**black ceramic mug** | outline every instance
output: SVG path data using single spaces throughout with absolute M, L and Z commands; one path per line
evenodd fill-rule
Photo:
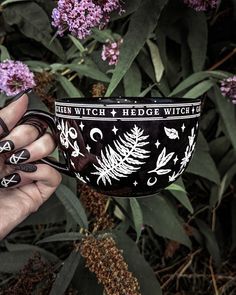
M 65 158 L 65 164 L 55 162 L 49 159 L 42 160 L 59 171 L 78 178 L 81 182 L 86 183 L 103 194 L 124 197 L 135 197 L 153 194 L 173 183 L 185 170 L 192 157 L 196 143 L 201 106 L 201 100 L 154 98 L 104 98 L 80 99 L 73 98 L 69 99 L 58 99 L 55 103 L 55 116 L 38 110 L 33 110 L 26 113 L 25 118 L 37 118 L 48 123 Z

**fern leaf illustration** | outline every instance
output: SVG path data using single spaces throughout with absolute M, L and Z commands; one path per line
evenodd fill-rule
M 145 159 L 149 158 L 150 151 L 145 150 L 143 147 L 147 145 L 150 142 L 146 141 L 149 136 L 143 136 L 144 130 L 134 125 L 130 132 L 126 132 L 123 137 L 119 136 L 118 140 L 113 141 L 114 148 L 109 145 L 105 147 L 105 150 L 101 152 L 100 158 L 97 157 L 98 165 L 93 165 L 97 171 L 91 173 L 98 176 L 97 183 L 98 185 L 101 180 L 105 186 L 107 183 L 112 184 L 112 180 L 118 181 L 122 178 L 127 177 L 141 168 L 141 165 L 145 164 Z

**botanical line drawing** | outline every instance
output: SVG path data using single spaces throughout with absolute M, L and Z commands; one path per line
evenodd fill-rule
M 169 137 L 167 138 L 174 139 L 179 139 L 179 134 L 177 130 L 173 128 L 170 128 L 164 127 L 165 134 Z
M 86 184 L 87 183 L 84 179 L 83 176 L 80 175 L 80 173 L 75 173 L 76 178 L 82 182 Z
M 144 130 L 135 126 L 128 132 L 124 133 L 124 138 L 119 136 L 118 140 L 114 140 L 114 149 L 109 145 L 105 147 L 105 151 L 101 151 L 101 156 L 99 159 L 97 156 L 98 166 L 94 164 L 95 169 L 96 168 L 97 172 L 91 173 L 99 176 L 97 180 L 97 185 L 101 180 L 105 186 L 107 183 L 112 184 L 112 179 L 118 180 L 119 182 L 120 178 L 126 177 L 140 169 L 142 165 L 146 163 L 146 161 L 142 161 L 150 157 L 149 152 L 143 148 L 150 142 L 146 141 L 149 135 L 145 136 L 144 134 Z
M 170 169 L 162 169 L 171 159 L 175 153 L 174 152 L 167 154 L 166 153 L 166 148 L 164 147 L 162 151 L 158 157 L 156 164 L 156 168 L 148 172 L 149 173 L 156 173 L 158 175 L 163 175 L 168 173 L 172 170 Z
M 79 155 L 83 156 L 85 155 L 80 152 L 80 149 L 77 143 L 77 139 L 78 135 L 76 129 L 68 126 L 68 122 L 64 122 L 64 120 L 61 120 L 61 125 L 58 121 L 57 128 L 60 132 L 60 141 L 62 145 L 66 148 L 69 148 L 69 146 L 73 149 L 72 156 L 75 157 L 79 156 Z
M 194 128 L 191 129 L 191 134 L 192 135 L 188 136 L 189 143 L 185 151 L 184 157 L 183 157 L 181 161 L 181 165 L 179 171 L 177 172 L 172 172 L 174 173 L 170 176 L 169 177 L 169 182 L 172 182 L 176 180 L 182 173 L 185 168 L 189 162 L 194 151 L 196 143 L 195 140 L 196 135 L 194 131 Z

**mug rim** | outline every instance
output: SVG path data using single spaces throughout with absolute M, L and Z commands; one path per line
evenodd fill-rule
M 98 103 L 111 104 L 151 104 L 155 103 L 160 104 L 168 104 L 183 103 L 190 104 L 198 102 L 201 103 L 203 98 L 202 97 L 196 98 L 188 98 L 166 97 L 144 97 L 146 98 L 138 97 L 129 97 L 115 96 L 113 97 L 84 97 L 78 98 L 80 97 L 70 98 L 67 97 L 63 98 L 58 98 L 54 101 L 56 102 L 65 103 L 71 103 L 92 104 Z

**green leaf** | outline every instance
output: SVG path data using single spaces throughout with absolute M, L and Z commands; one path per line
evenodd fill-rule
M 141 294 L 144 295 L 149 295 L 153 294 L 158 295 L 163 295 L 158 281 L 152 269 L 145 259 L 140 253 L 137 246 L 125 233 L 116 231 L 115 234 L 115 239 L 119 248 L 122 250 L 125 260 L 128 264 L 128 271 L 132 272 L 137 279 L 140 286 Z
M 171 96 L 175 96 L 183 91 L 200 82 L 210 77 L 212 77 L 218 79 L 223 79 L 228 77 L 230 75 L 223 72 L 217 71 L 207 71 L 203 72 L 204 71 L 196 73 L 195 73 L 190 76 L 180 83 L 168 96 L 173 97 Z
M 152 89 L 155 85 L 156 87 L 156 83 L 154 84 L 153 84 L 149 86 L 141 92 L 138 96 L 139 97 L 143 97 L 149 93 Z
M 228 134 L 227 134 L 235 150 L 236 150 L 236 129 L 232 126 L 236 126 L 236 122 L 235 109 L 231 102 L 225 97 L 222 96 L 220 90 L 216 85 L 213 90 L 209 95 L 212 100 L 216 104 L 217 110 L 221 117 L 223 121 Z
M 188 98 L 192 99 L 197 98 L 201 96 L 208 91 L 214 86 L 214 83 L 212 81 L 208 80 L 204 81 L 203 81 L 198 84 L 186 93 L 183 97 L 184 98 Z
M 81 76 L 85 76 L 93 79 L 98 81 L 107 82 L 107 83 L 110 82 L 110 78 L 105 74 L 101 71 L 99 69 L 95 63 L 90 59 L 87 59 L 84 64 L 67 64 L 66 66 L 70 69 L 76 72 Z
M 88 228 L 88 223 L 84 208 L 82 206 L 79 200 L 73 192 L 68 188 L 65 185 L 61 184 L 58 188 L 56 192 L 56 194 L 59 199 L 65 207 L 68 213 L 72 216 L 75 221 L 79 225 L 83 228 Z
M 98 283 L 97 279 L 94 273 L 90 272 L 88 268 L 85 265 L 85 260 L 81 257 L 79 264 L 72 281 L 72 286 L 77 290 L 78 294 L 79 295 L 104 295 L 102 285 Z
M 129 199 L 132 215 L 134 224 L 136 233 L 137 233 L 137 237 L 136 241 L 138 241 L 140 237 L 143 224 L 143 217 L 142 210 L 138 202 L 135 198 L 131 198 Z
M 116 67 L 107 91 L 105 96 L 110 96 L 130 67 L 135 58 L 141 50 L 152 31 L 154 30 L 157 24 L 158 19 L 163 8 L 167 2 L 167 0 L 162 0 L 156 1 L 150 0 L 141 1 L 139 8 L 134 12 L 130 21 L 128 31 L 124 38 L 124 41 L 121 47 L 119 61 Z
M 69 241 L 73 241 L 80 240 L 82 239 L 84 235 L 76 232 L 69 232 L 67 233 L 63 233 L 55 234 L 51 236 L 50 236 L 38 241 L 37 244 L 46 243 L 56 242 Z
M 185 189 L 181 186 L 175 183 L 174 183 L 170 185 L 166 188 L 166 190 L 173 191 L 183 192 L 186 193 Z
M 50 69 L 50 65 L 48 63 L 40 61 L 32 60 L 31 60 L 24 61 L 25 64 L 29 66 L 29 68 L 35 71 L 40 71 L 38 72 L 45 71 L 47 69 L 49 70 Z
M 149 47 L 153 64 L 155 73 L 156 81 L 157 82 L 159 83 L 160 82 L 165 70 L 164 67 L 160 54 L 159 50 L 156 44 L 150 40 L 148 40 L 147 43 Z
M 205 239 L 205 244 L 208 251 L 214 260 L 217 266 L 220 266 L 221 262 L 220 250 L 214 233 L 205 222 L 199 219 L 197 219 L 195 220 L 200 231 L 203 235 Z
M 10 56 L 10 55 L 6 47 L 2 45 L 0 45 L 0 50 L 1 54 L 0 57 L 0 61 L 3 62 L 3 61 L 11 59 Z
M 52 288 L 49 294 L 50 295 L 63 295 L 67 289 L 75 273 L 76 269 L 78 266 L 80 260 L 80 256 L 79 252 L 75 251 L 72 251 L 68 258 L 63 262 L 63 265 L 60 271 L 57 275 L 56 279 L 52 286 Z
M 142 79 L 140 71 L 136 63 L 133 63 L 129 70 L 127 72 L 124 77 L 124 82 L 125 96 L 128 97 L 135 97 L 139 95 L 141 90 L 142 83 Z
M 190 201 L 188 197 L 185 189 L 184 184 L 181 177 L 180 177 L 176 182 L 172 184 L 168 187 L 166 189 L 170 191 L 173 196 L 187 209 L 192 215 L 194 211 L 194 210 Z
M 3 15 L 5 20 L 10 26 L 17 25 L 20 31 L 27 37 L 35 40 L 41 43 L 48 49 L 62 59 L 65 57 L 63 49 L 58 39 L 54 39 L 54 41 L 50 43 L 52 36 L 51 37 L 52 30 L 50 22 L 48 17 L 46 13 L 37 3 L 33 2 L 25 2 L 27 3 L 17 4 L 15 3 L 11 5 L 6 7 L 3 11 Z
M 203 151 L 199 149 L 196 149 L 195 153 L 186 171 L 193 174 L 198 175 L 207 179 L 217 184 L 221 183 L 220 182 L 220 177 L 218 171 L 214 162 L 212 158 L 209 153 L 210 152 Z
M 83 93 L 73 85 L 73 83 L 71 82 L 65 77 L 61 75 L 59 75 L 58 74 L 57 79 L 60 83 L 63 88 L 70 98 L 77 98 L 84 97 Z
M 113 36 L 112 31 L 108 29 L 104 30 L 101 30 L 97 28 L 93 28 L 92 31 L 92 37 L 97 41 L 98 41 L 102 43 L 106 43 L 108 41 L 115 41 L 114 37 Z
M 54 263 L 59 261 L 59 259 L 57 256 L 50 252 L 40 247 L 28 244 L 16 244 L 10 243 L 6 241 L 5 244 L 7 248 L 7 250 L 11 252 L 11 253 L 15 252 L 24 251 L 32 251 L 32 253 L 38 252 L 39 253 L 45 258 L 49 261 Z
M 3 7 L 9 4 L 17 3 L 22 2 L 27 2 L 28 1 L 29 2 L 31 0 L 5 0 L 7 1 L 3 1 L 1 4 L 2 7 L 3 5 Z
M 235 177 L 236 173 L 236 164 L 235 164 L 231 167 L 230 167 L 223 177 L 221 181 L 220 186 L 216 195 L 217 198 L 214 203 L 211 203 L 211 206 L 215 206 L 217 203 L 217 206 L 220 205 L 221 202 L 224 194 L 227 189 L 229 186 L 233 178 Z
M 138 9 L 139 5 L 141 1 L 142 0 L 130 0 L 128 1 L 123 1 L 122 4 L 122 9 L 124 9 L 124 13 L 115 13 L 113 14 L 111 19 L 114 20 L 121 19 L 119 18 L 124 18 L 128 15 L 129 15 Z
M 143 215 L 144 224 L 152 226 L 155 232 L 159 235 L 168 239 L 177 241 L 191 248 L 191 243 L 189 239 L 184 230 L 182 222 L 176 217 L 177 213 L 175 208 L 168 202 L 165 197 L 159 195 L 155 197 L 144 198 L 146 199 L 140 199 L 139 203 L 140 203 L 142 209 Z
M 38 209 L 38 211 L 32 214 L 24 221 L 20 225 L 21 227 L 29 225 L 48 224 L 61 222 L 66 220 L 65 209 L 61 202 L 57 199 L 55 195 L 54 195 Z
M 69 37 L 80 52 L 83 53 L 85 50 L 84 46 L 82 44 L 78 39 L 71 35 L 69 35 Z
M 197 12 L 192 9 L 188 11 L 185 20 L 187 22 L 188 28 L 188 34 L 187 41 L 189 45 L 191 51 L 193 68 L 194 72 L 197 72 L 202 70 L 204 66 L 206 59 L 207 48 L 208 36 L 208 30 L 207 21 L 205 13 L 201 12 Z
M 27 250 L 23 250 L 25 251 L 6 252 L 1 252 L 0 255 L 0 262 L 1 260 L 0 267 L 0 273 L 15 273 L 19 272 L 22 268 L 33 255 L 35 252 Z
M 90 59 L 86 59 L 85 63 L 83 64 L 73 63 L 75 64 L 59 64 L 61 63 L 52 64 L 51 67 L 54 72 L 61 71 L 68 69 L 69 69 L 72 71 L 77 72 L 79 76 L 85 76 L 93 79 L 96 80 L 104 82 L 109 82 L 110 80 L 108 76 L 99 70 L 99 69 L 95 63 Z

